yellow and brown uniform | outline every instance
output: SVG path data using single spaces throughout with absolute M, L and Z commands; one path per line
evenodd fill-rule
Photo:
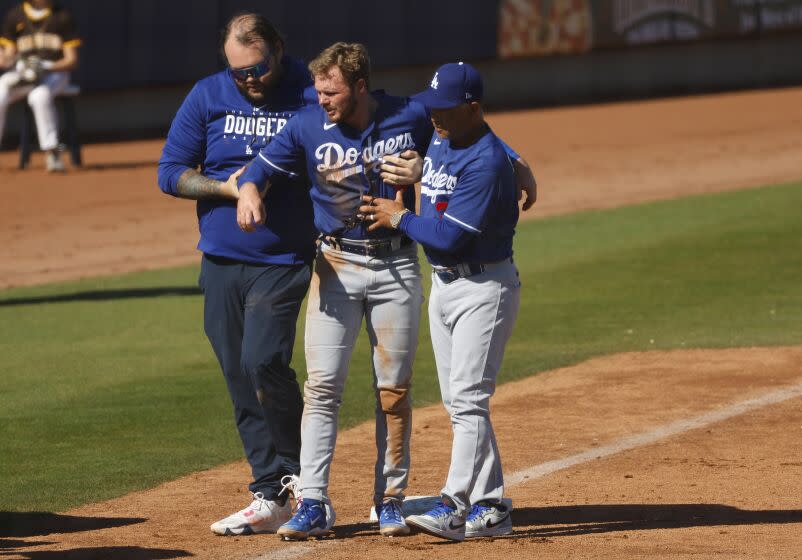
M 63 57 L 63 48 L 70 46 L 79 46 L 81 43 L 69 12 L 59 7 L 43 10 L 34 10 L 27 1 L 9 10 L 5 19 L 0 36 L 0 46 L 13 45 L 21 58 L 36 56 L 44 60 L 56 61 Z

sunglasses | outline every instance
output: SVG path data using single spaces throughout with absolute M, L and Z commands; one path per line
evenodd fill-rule
M 270 71 L 270 65 L 269 60 L 268 58 L 255 65 L 248 67 L 239 69 L 231 68 L 230 66 L 230 70 L 235 80 L 244 82 L 251 77 L 258 79 Z

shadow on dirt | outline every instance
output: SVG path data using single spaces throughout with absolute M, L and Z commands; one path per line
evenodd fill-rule
M 198 287 L 164 287 L 160 288 L 126 289 L 122 290 L 103 290 L 79 292 L 67 294 L 60 294 L 22 298 L 0 299 L 0 307 L 8 307 L 22 305 L 32 305 L 84 301 L 106 301 L 137 298 L 148 298 L 170 296 L 198 296 L 202 294 Z
M 192 556 L 189 552 L 181 550 L 159 549 L 152 549 L 137 547 L 118 546 L 114 547 L 81 548 L 57 551 L 36 551 L 16 552 L 14 555 L 24 560 L 105 560 L 109 559 L 120 560 L 156 560 L 178 558 Z
M 153 549 L 131 546 L 112 546 L 79 548 L 64 550 L 23 550 L 43 546 L 57 544 L 51 540 L 19 540 L 28 537 L 38 537 L 56 534 L 74 533 L 126 526 L 145 522 L 146 518 L 136 517 L 83 517 L 44 512 L 0 512 L 0 558 L 9 555 L 30 560 L 90 560 L 111 558 L 125 560 L 154 560 L 187 557 L 190 553 L 183 550 Z
M 44 512 L 0 512 L 0 538 L 11 537 L 26 537 L 43 536 L 53 534 L 81 532 L 130 525 L 145 522 L 146 518 L 125 518 L 83 517 Z
M 0 551 L 11 549 L 15 549 L 31 547 L 44 546 L 55 544 L 53 541 L 29 541 L 10 539 L 5 539 L 0 537 Z M 4 554 L 0 554 L 0 555 L 4 556 Z
M 347 538 L 351 538 L 367 536 L 379 536 L 378 525 L 375 523 L 362 523 L 357 523 L 341 525 L 335 525 L 333 528 L 334 538 L 338 539 Z
M 85 164 L 78 168 L 73 168 L 74 171 L 97 171 L 120 170 L 125 170 L 141 168 L 155 168 L 158 162 L 151 160 L 147 161 L 116 162 L 89 164 Z
M 520 538 L 524 537 L 543 538 L 617 532 L 709 526 L 730 526 L 764 524 L 802 523 L 802 510 L 742 510 L 735 507 L 717 504 L 634 504 L 630 505 L 586 505 L 514 509 L 512 513 L 514 533 L 501 538 Z
M 743 510 L 730 506 L 715 504 L 652 504 L 646 505 L 635 504 L 631 505 L 593 505 L 523 508 L 512 510 L 513 534 L 493 537 L 497 539 L 544 539 L 616 532 L 712 526 L 737 526 L 741 525 L 802 523 L 802 510 Z M 336 538 L 374 537 L 379 535 L 376 523 L 357 523 L 349 525 L 334 526 Z M 426 545 L 437 545 L 454 544 L 454 542 L 431 536 Z

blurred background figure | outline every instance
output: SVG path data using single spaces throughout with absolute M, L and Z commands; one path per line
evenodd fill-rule
M 65 169 L 60 157 L 58 133 L 58 117 L 55 105 L 55 97 L 66 89 L 70 81 L 69 73 L 78 66 L 78 48 L 81 42 L 68 12 L 52 0 L 31 0 L 13 7 L 5 17 L 0 35 L 0 67 L 10 70 L 0 77 L 0 140 L 4 128 L 7 111 L 10 104 L 26 96 L 34 116 L 40 149 L 47 152 L 46 169 L 51 172 L 59 172 Z

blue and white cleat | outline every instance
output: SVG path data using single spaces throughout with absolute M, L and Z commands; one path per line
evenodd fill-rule
M 408 535 L 411 531 L 404 519 L 400 500 L 390 498 L 385 500 L 377 506 L 377 510 L 379 525 L 379 530 L 381 535 L 390 537 Z
M 329 534 L 336 518 L 333 509 L 320 501 L 309 499 L 302 499 L 293 517 L 278 529 L 277 534 L 284 540 L 305 540 L 310 537 L 321 537 Z
M 466 523 L 465 517 L 457 514 L 457 509 L 448 504 L 440 501 L 432 510 L 420 515 L 413 515 L 406 518 L 407 523 L 424 531 L 439 537 L 457 541 L 462 541 L 465 539 Z
M 512 531 L 511 508 L 503 504 L 492 504 L 484 502 L 474 504 L 467 518 L 466 522 L 465 537 L 470 538 L 490 537 L 510 534 Z

